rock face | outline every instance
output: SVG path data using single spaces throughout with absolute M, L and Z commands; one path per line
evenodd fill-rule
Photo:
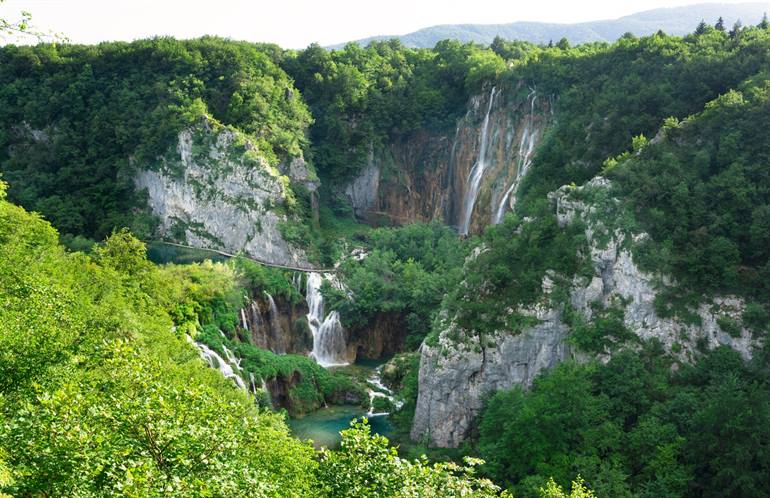
M 313 339 L 305 317 L 307 313 L 307 306 L 304 302 L 298 303 L 292 303 L 280 297 L 266 296 L 252 299 L 249 304 L 239 311 L 239 318 L 238 333 L 241 340 L 248 342 L 262 349 L 269 350 L 277 354 L 293 353 L 298 354 L 307 354 L 311 351 L 313 344 Z
M 345 188 L 345 193 L 359 218 L 378 223 L 403 224 L 418 221 L 441 220 L 456 227 L 462 223 L 463 206 L 469 193 L 468 180 L 482 153 L 480 146 L 484 143 L 485 164 L 471 218 L 470 231 L 477 232 L 488 224 L 497 222 L 515 201 L 516 189 L 524 176 L 543 136 L 553 120 L 551 98 L 519 84 L 515 87 L 490 90 L 469 100 L 467 112 L 454 131 L 444 132 L 420 130 L 371 152 L 359 176 Z M 486 128 L 486 140 L 481 140 Z
M 562 227 L 579 217 L 586 225 L 586 236 L 590 245 L 590 258 L 595 272 L 591 279 L 576 277 L 573 282 L 571 305 L 589 319 L 593 316 L 596 303 L 601 305 L 599 309 L 617 306 L 624 306 L 624 325 L 643 340 L 655 339 L 661 342 L 665 349 L 684 361 L 691 361 L 697 353 L 698 343 L 711 349 L 725 344 L 740 353 L 744 359 L 750 359 L 754 343 L 749 329 L 741 328 L 734 338 L 719 326 L 718 322 L 722 317 L 738 323 L 745 308 L 743 300 L 733 296 L 719 296 L 691 311 L 697 316 L 696 323 L 685 323 L 678 319 L 660 317 L 655 308 L 655 300 L 660 288 L 673 284 L 671 277 L 643 271 L 633 260 L 631 248 L 648 237 L 645 233 L 631 235 L 612 227 L 612 216 L 602 211 L 596 216 L 597 207 L 573 199 L 590 190 L 608 190 L 611 184 L 605 179 L 598 176 L 582 187 L 562 187 L 550 196 L 556 207 L 557 218 Z M 610 234 L 604 238 L 599 234 Z
M 532 313 L 543 321 L 534 327 L 529 328 L 517 335 L 501 332 L 492 337 L 493 346 L 487 337 L 482 345 L 478 337 L 465 332 L 461 345 L 449 338 L 450 332 L 442 333 L 437 346 L 422 345 L 418 382 L 419 388 L 417 403 L 411 434 L 413 440 L 426 440 L 431 446 L 446 447 L 456 447 L 466 438 L 476 416 L 482 407 L 484 394 L 497 390 L 520 386 L 529 387 L 536 376 L 540 371 L 554 366 L 569 356 L 569 348 L 564 340 L 567 334 L 567 327 L 560 322 L 558 314 L 548 309 L 538 309 Z
M 355 358 L 372 359 L 378 359 L 393 355 L 404 350 L 404 343 L 407 333 L 403 318 L 399 314 L 389 313 L 380 313 L 367 327 L 360 329 L 354 329 L 350 331 L 349 345 L 355 348 Z
M 435 345 L 424 343 L 421 348 L 418 398 L 411 434 L 413 440 L 426 440 L 431 446 L 456 447 L 466 438 L 479 411 L 485 394 L 515 386 L 530 387 L 535 375 L 570 357 L 586 359 L 588 354 L 571 351 L 566 339 L 570 333 L 556 308 L 549 305 L 548 295 L 552 287 L 551 277 L 547 273 L 543 280 L 543 298 L 537 307 L 518 311 L 537 318 L 539 323 L 516 334 L 503 331 L 481 341 L 473 331 L 458 331 L 451 319 L 447 319 Z M 738 324 L 745 304 L 739 299 L 729 296 L 718 297 L 694 310 L 699 323 L 685 323 L 675 318 L 661 318 L 655 310 L 655 299 L 661 285 L 671 284 L 671 278 L 642 271 L 632 259 L 631 247 L 645 238 L 645 234 L 630 235 L 612 227 L 612 216 L 597 206 L 580 201 L 591 189 L 609 189 L 609 182 L 598 177 L 582 187 L 563 187 L 550 196 L 555 206 L 559 223 L 565 225 L 579 218 L 585 223 L 594 274 L 589 278 L 576 276 L 573 280 L 570 295 L 571 306 L 590 320 L 598 310 L 622 306 L 624 325 L 640 339 L 657 339 L 666 350 L 682 361 L 691 361 L 699 348 L 726 345 L 736 350 L 746 359 L 750 358 L 754 344 L 749 330 L 741 327 L 731 335 L 720 327 L 720 320 L 724 318 Z M 607 361 L 611 352 L 598 355 L 598 360 Z
M 276 264 L 309 266 L 304 251 L 291 245 L 281 236 L 280 223 L 297 222 L 284 212 L 291 193 L 288 177 L 283 176 L 262 157 L 254 144 L 238 133 L 208 121 L 204 121 L 190 129 L 180 132 L 176 149 L 160 159 L 159 164 L 152 168 L 140 169 L 135 178 L 136 189 L 147 191 L 149 205 L 153 213 L 160 218 L 160 235 L 167 239 L 197 247 L 244 253 L 263 261 Z M 296 176 L 303 177 L 304 162 L 292 161 L 287 168 Z M 307 183 L 313 185 L 309 173 L 305 172 Z

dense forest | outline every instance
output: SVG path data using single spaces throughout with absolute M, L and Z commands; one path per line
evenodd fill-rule
M 616 42 L 570 46 L 566 39 L 546 45 L 496 39 L 489 47 L 446 40 L 429 49 L 405 48 L 396 39 L 329 51 L 315 44 L 299 51 L 210 37 L 184 41 L 166 38 L 85 46 L 62 43 L 0 48 L 0 496 L 218 496 L 524 496 L 625 497 L 765 496 L 770 476 L 770 142 L 770 28 L 766 20 L 758 26 L 700 26 L 686 37 L 625 35 Z M 322 284 L 323 297 L 347 330 L 361 330 L 386 317 L 401 342 L 384 378 L 401 404 L 389 406 L 399 448 L 359 421 L 343 432 L 339 449 L 319 451 L 292 436 L 284 420 L 329 405 L 368 401 L 365 386 L 355 375 L 322 367 L 307 355 L 278 354 L 257 346 L 244 332 L 239 312 L 252 300 L 269 296 L 294 307 L 304 300 L 296 274 L 239 257 L 220 262 L 152 263 L 143 240 L 156 238 L 158 221 L 132 177 L 140 167 L 153 169 L 183 131 L 203 119 L 245 135 L 271 167 L 282 168 L 299 156 L 320 179 L 318 197 L 295 185 L 302 215 L 291 229 L 315 263 L 334 268 L 340 285 Z M 554 118 L 520 187 L 515 211 L 479 233 L 463 238 L 441 221 L 374 228 L 357 220 L 343 190 L 362 172 L 371 153 L 425 129 L 451 136 L 474 97 L 496 87 L 525 99 L 534 90 L 553 101 Z M 448 451 L 408 438 L 418 394 L 421 344 L 439 346 L 449 322 L 464 332 L 452 340 L 491 345 L 502 330 L 514 336 L 539 322 L 524 310 L 541 305 L 555 309 L 569 328 L 574 357 L 539 375 L 530 389 L 515 387 L 487 393 L 469 440 Z M 736 296 L 746 303 L 740 316 L 720 317 L 719 327 L 736 339 L 747 329 L 753 346 L 750 359 L 726 346 L 710 348 L 700 342 L 690 359 L 680 354 L 687 337 L 670 348 L 629 331 L 618 308 L 606 307 L 588 321 L 569 298 L 574 282 L 591 278 L 592 223 L 600 223 L 607 239 L 620 238 L 643 270 L 662 275 L 655 312 L 698 326 L 697 308 L 716 296 Z M 239 388 L 200 361 L 194 342 L 239 358 L 240 375 L 256 384 L 279 376 L 297 379 L 286 394 L 290 408 L 283 414 L 267 400 Z M 562 186 L 592 208 L 589 218 L 563 224 L 549 194 Z M 607 178 L 607 189 L 578 189 L 596 176 Z M 554 287 L 544 296 L 544 280 Z

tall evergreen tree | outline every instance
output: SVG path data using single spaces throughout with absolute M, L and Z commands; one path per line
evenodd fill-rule
M 729 36 L 732 40 L 738 37 L 743 27 L 742 23 L 739 18 L 734 24 L 730 32 L 729 31 Z
M 715 29 L 716 29 L 723 32 L 725 31 L 724 19 L 720 16 L 717 21 L 715 25 Z

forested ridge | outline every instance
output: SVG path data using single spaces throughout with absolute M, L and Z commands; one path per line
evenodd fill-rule
M 499 496 L 568 496 L 586 496 L 629 497 L 765 496 L 770 475 L 770 374 L 767 337 L 770 324 L 770 29 L 765 19 L 759 26 L 700 26 L 686 37 L 626 35 L 614 43 L 540 45 L 497 39 L 488 47 L 445 40 L 431 49 L 407 49 L 394 40 L 328 51 L 316 45 L 298 51 L 209 37 L 184 41 L 165 38 L 89 46 L 50 44 L 0 47 L 0 495 L 21 496 Z M 200 362 L 193 339 L 223 354 L 230 347 L 242 361 L 242 375 L 263 381 L 279 374 L 300 379 L 287 393 L 295 416 L 350 396 L 366 398 L 355 378 L 323 368 L 306 356 L 273 354 L 242 335 L 239 312 L 250 300 L 270 296 L 294 304 L 303 298 L 291 274 L 237 258 L 223 263 L 153 264 L 141 240 L 155 237 L 157 222 L 132 177 L 138 168 L 153 168 L 184 130 L 204 119 L 246 136 L 272 168 L 302 156 L 321 183 L 315 220 L 311 215 L 311 195 L 294 184 L 303 216 L 290 228 L 316 260 L 336 267 L 342 286 L 322 285 L 323 297 L 350 331 L 387 317 L 403 339 L 388 380 L 404 405 L 393 414 L 399 451 L 362 423 L 346 431 L 339 449 L 318 451 L 291 436 L 282 415 Z M 521 186 L 515 211 L 481 233 L 463 239 L 439 221 L 376 229 L 358 222 L 341 190 L 362 171 L 371 152 L 424 129 L 452 134 L 472 98 L 494 87 L 525 96 L 534 89 L 553 103 L 554 119 Z M 417 399 L 420 344 L 436 345 L 450 320 L 485 347 L 501 329 L 516 334 L 539 321 L 518 310 L 546 303 L 564 316 L 577 357 L 539 375 L 532 387 L 488 392 L 469 441 L 451 451 L 407 439 Z M 610 237 L 622 237 L 638 266 L 661 278 L 655 312 L 697 325 L 697 307 L 717 296 L 735 296 L 746 303 L 740 316 L 720 318 L 719 327 L 735 338 L 749 330 L 751 359 L 725 346 L 711 349 L 699 343 L 688 362 L 677 348 L 695 339 L 684 337 L 671 349 L 628 332 L 619 309 L 602 309 L 590 322 L 579 316 L 569 297 L 570 284 L 592 274 L 586 219 L 563 224 L 548 195 L 564 185 L 590 207 Z M 577 189 L 597 175 L 607 179 L 605 190 Z M 550 296 L 543 298 L 545 280 L 554 282 Z

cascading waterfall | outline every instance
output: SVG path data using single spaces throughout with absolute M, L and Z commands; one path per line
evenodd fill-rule
M 335 311 L 324 317 L 324 304 L 320 289 L 324 279 L 330 279 L 317 273 L 309 273 L 307 280 L 306 298 L 309 311 L 307 315 L 307 320 L 313 336 L 313 348 L 310 354 L 319 364 L 325 367 L 347 365 L 346 356 L 346 350 L 345 333 L 340 321 L 339 313 Z
M 236 370 L 240 370 L 240 360 L 236 360 L 230 351 L 223 346 L 225 354 L 229 361 L 232 357 L 233 364 L 223 358 L 217 353 L 204 344 L 196 342 L 188 335 L 187 340 L 197 348 L 202 359 L 207 362 L 210 367 L 216 369 L 226 378 L 232 379 L 239 388 L 248 391 L 248 388 L 243 380 Z M 232 368 L 234 363 L 236 369 Z
M 366 381 L 370 384 L 369 395 L 369 409 L 367 413 L 367 417 L 388 416 L 389 412 L 375 412 L 374 407 L 374 399 L 380 397 L 388 399 L 396 409 L 400 409 L 403 405 L 403 401 L 396 400 L 391 390 L 384 385 L 381 380 L 381 367 L 377 367 Z
M 497 210 L 493 216 L 492 223 L 497 224 L 501 223 L 507 208 L 514 209 L 517 198 L 515 192 L 524 176 L 527 172 L 531 164 L 531 155 L 534 149 L 538 131 L 534 129 L 534 108 L 537 97 L 535 89 L 531 89 L 528 99 L 530 103 L 530 112 L 520 141 L 518 153 L 518 161 L 516 174 L 510 186 L 503 195 L 501 199 Z
M 264 325 L 262 318 L 262 314 L 258 304 L 256 300 L 253 300 L 250 305 L 250 313 L 252 321 L 253 327 L 252 333 L 252 337 L 255 343 L 259 333 L 262 329 Z
M 265 292 L 268 301 L 269 311 L 270 332 L 275 341 L 276 347 L 275 353 L 280 354 L 285 354 L 285 351 L 281 345 L 284 341 L 280 340 L 285 337 L 280 321 L 280 316 L 279 311 L 273 297 L 269 293 Z
M 462 219 L 459 229 L 460 235 L 468 235 L 473 211 L 479 192 L 486 165 L 487 140 L 488 134 L 489 120 L 497 88 L 493 86 L 490 95 L 488 108 L 483 121 L 481 129 L 479 154 L 476 162 L 470 171 L 463 203 Z

